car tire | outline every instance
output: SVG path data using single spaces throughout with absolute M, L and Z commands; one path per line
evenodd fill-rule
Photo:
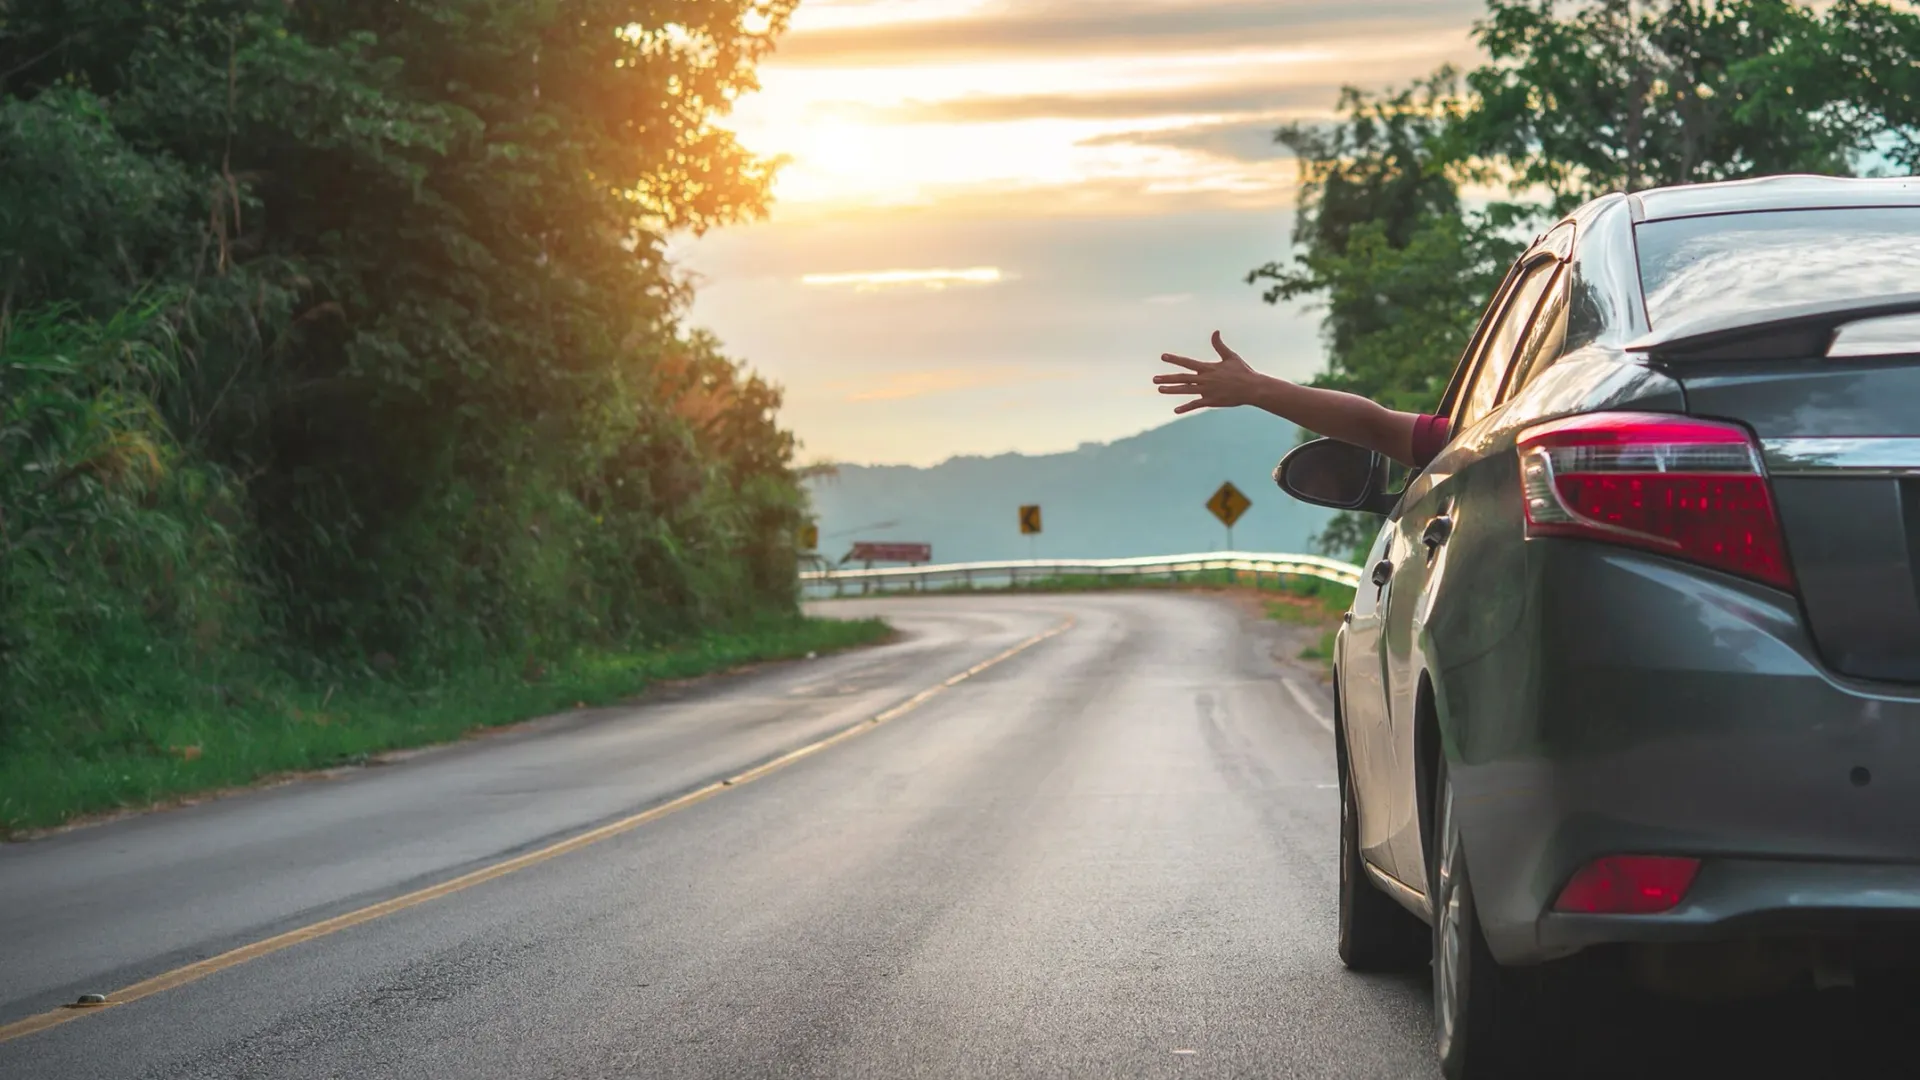
M 1351 779 L 1343 765 L 1338 779 L 1341 796 L 1340 855 L 1338 914 L 1338 955 L 1348 969 L 1360 972 L 1414 971 L 1429 964 L 1431 957 L 1431 935 L 1426 925 L 1375 886 L 1367 872 L 1359 849 L 1357 807 Z
M 1433 843 L 1429 844 L 1429 896 L 1434 898 L 1432 941 L 1435 1019 L 1443 1075 L 1449 1080 L 1513 1080 L 1558 1075 L 1548 1059 L 1554 1046 L 1564 1046 L 1571 1006 L 1545 967 L 1504 967 L 1495 960 L 1482 933 L 1453 801 L 1453 790 L 1442 761 L 1434 782 Z

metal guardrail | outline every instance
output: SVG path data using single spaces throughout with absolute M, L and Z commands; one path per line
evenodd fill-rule
M 1356 588 L 1360 580 L 1360 567 L 1313 555 L 1231 552 L 1195 554 L 1095 560 L 1019 560 L 862 569 L 833 569 L 804 571 L 799 574 L 803 588 L 813 592 L 831 588 L 833 595 L 843 595 L 849 586 L 858 586 L 860 592 L 904 590 L 921 591 L 937 587 L 1016 587 L 1022 583 L 1072 577 L 1117 578 L 1176 578 L 1185 574 L 1215 571 L 1312 578 Z

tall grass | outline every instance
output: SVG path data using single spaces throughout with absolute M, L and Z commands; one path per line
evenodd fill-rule
M 156 301 L 96 323 L 59 308 L 15 318 L 4 330 L 0 347 L 0 745 L 55 738 L 71 746 L 152 737 L 153 713 L 129 708 L 126 702 L 184 701 L 218 676 L 233 651 L 256 644 L 261 627 L 256 592 L 243 566 L 241 497 L 232 478 L 181 453 L 153 400 L 178 373 L 171 338 Z
M 59 824 L 79 814 L 155 804 L 287 772 L 359 764 L 383 752 L 449 741 L 471 731 L 571 709 L 619 702 L 658 682 L 698 676 L 748 663 L 823 653 L 874 641 L 889 630 L 882 622 L 769 618 L 731 630 L 701 634 L 674 645 L 631 649 L 581 649 L 531 670 L 505 661 L 464 667 L 452 677 L 339 677 L 338 681 L 298 679 L 260 656 L 230 657 L 222 685 L 167 679 L 159 663 L 139 665 L 122 693 L 98 697 L 99 721 L 83 740 L 71 726 L 32 721 L 16 728 L 0 756 L 0 836 Z

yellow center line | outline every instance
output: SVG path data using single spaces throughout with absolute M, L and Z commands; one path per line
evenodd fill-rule
M 371 905 L 168 971 L 106 995 L 106 1002 L 89 1006 L 66 1006 L 0 1026 L 0 1043 L 31 1035 L 80 1018 L 182 986 L 255 959 L 383 917 L 516 872 L 632 830 L 703 801 L 723 791 L 760 779 L 793 763 L 908 714 L 941 693 L 1073 627 L 1071 619 L 1028 639 L 947 679 L 874 716 L 731 777 L 707 785 L 665 803 L 532 852 L 487 866 L 441 883 Z

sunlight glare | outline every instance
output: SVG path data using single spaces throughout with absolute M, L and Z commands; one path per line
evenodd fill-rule
M 1230 90 L 1298 68 L 1327 66 L 1334 58 L 1325 51 L 1265 47 L 1192 55 L 1065 57 L 1047 61 L 997 60 L 875 68 L 780 68 L 776 62 L 762 70 L 763 91 L 740 100 L 731 122 L 744 146 L 788 160 L 775 182 L 776 215 L 811 216 L 876 207 L 928 206 L 955 195 L 988 195 L 1023 191 L 1033 197 L 1083 184 L 1077 198 L 1098 200 L 1132 185 L 1133 194 L 1222 193 L 1242 196 L 1292 188 L 1291 171 L 1230 159 L 1198 147 L 1176 147 L 1129 135 L 1180 131 L 1236 119 L 1278 123 L 1290 116 L 1264 112 L 1227 116 L 1214 109 L 1180 114 L 1177 102 L 1197 92 Z M 998 99 L 1162 95 L 1170 109 L 1146 115 L 1097 117 L 1023 116 L 984 120 L 940 114 L 943 104 L 963 105 Z

